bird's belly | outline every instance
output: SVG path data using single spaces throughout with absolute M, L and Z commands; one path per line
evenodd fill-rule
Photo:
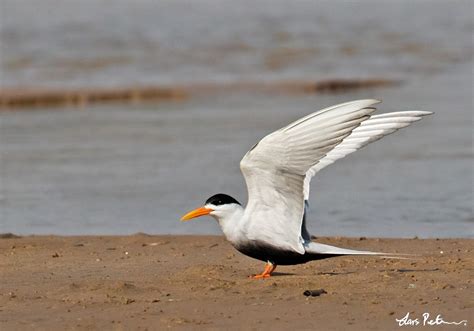
M 315 259 L 307 254 L 300 254 L 297 252 L 284 249 L 265 243 L 261 242 L 247 242 L 234 246 L 238 251 L 250 257 L 267 262 L 268 261 L 274 264 L 281 265 L 292 265 L 305 263 L 309 261 Z

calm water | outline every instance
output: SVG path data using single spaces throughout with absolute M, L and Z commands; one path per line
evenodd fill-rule
M 465 62 L 472 57 L 472 1 L 356 1 L 337 4 L 333 1 L 289 1 L 282 0 L 260 1 L 223 1 L 85 0 L 79 1 L 61 0 L 1 0 L 1 62 L 2 84 L 8 86 L 103 86 L 200 81 L 229 81 L 246 79 L 305 78 L 388 76 L 403 79 L 429 76 L 458 62 Z
M 203 1 L 199 3 L 180 1 L 161 2 L 147 1 L 44 1 L 39 8 L 34 1 L 1 1 L 1 83 L 3 87 L 47 86 L 128 86 L 137 84 L 221 81 L 270 80 L 291 78 L 378 77 L 402 79 L 404 83 L 398 87 L 335 95 L 301 96 L 261 96 L 241 94 L 195 99 L 187 102 L 140 106 L 123 105 L 89 108 L 82 111 L 41 110 L 0 114 L 0 232 L 72 234 L 180 233 L 220 233 L 213 219 L 202 219 L 182 224 L 177 220 L 185 212 L 203 203 L 211 195 L 218 192 L 228 193 L 245 203 L 246 188 L 238 166 L 241 157 L 259 138 L 297 118 L 325 106 L 358 98 L 376 97 L 383 100 L 381 111 L 419 109 L 435 111 L 435 115 L 368 147 L 322 171 L 312 184 L 310 231 L 316 235 L 456 237 L 474 237 L 472 117 L 473 113 L 472 82 L 472 5 L 468 2 L 386 2 L 356 2 L 336 5 L 332 2 L 293 2 L 289 8 L 276 1 L 266 3 Z

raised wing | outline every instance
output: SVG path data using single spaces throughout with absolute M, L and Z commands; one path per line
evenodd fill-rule
M 265 137 L 245 155 L 240 164 L 248 189 L 248 202 L 245 213 L 248 220 L 247 236 L 250 240 L 261 241 L 270 245 L 304 254 L 305 250 L 303 245 L 304 241 L 301 235 L 302 222 L 304 210 L 304 184 L 306 173 L 347 137 L 376 110 L 370 106 L 380 102 L 376 100 L 358 100 L 330 107 L 304 117 Z
M 410 124 L 419 120 L 424 116 L 433 113 L 425 111 L 403 111 L 401 112 L 395 112 L 376 115 L 372 115 L 361 123 L 358 127 L 354 129 L 350 135 L 343 139 L 341 143 L 336 146 L 331 150 L 312 167 L 307 171 L 304 182 L 304 192 L 305 200 L 308 200 L 310 188 L 310 181 L 315 174 L 327 166 L 344 157 L 375 141 L 400 129 L 409 126 Z

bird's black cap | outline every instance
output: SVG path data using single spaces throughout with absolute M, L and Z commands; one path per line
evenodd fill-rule
M 240 203 L 232 197 L 228 195 L 220 193 L 215 195 L 214 195 L 208 199 L 207 200 L 205 204 L 211 204 L 216 206 L 220 205 L 229 204 L 236 204 L 240 205 Z

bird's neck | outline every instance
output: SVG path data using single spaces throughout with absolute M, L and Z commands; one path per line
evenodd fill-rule
M 238 242 L 242 237 L 243 226 L 244 208 L 237 204 L 234 209 L 230 212 L 220 216 L 217 220 L 227 240 L 234 244 L 238 243 Z

